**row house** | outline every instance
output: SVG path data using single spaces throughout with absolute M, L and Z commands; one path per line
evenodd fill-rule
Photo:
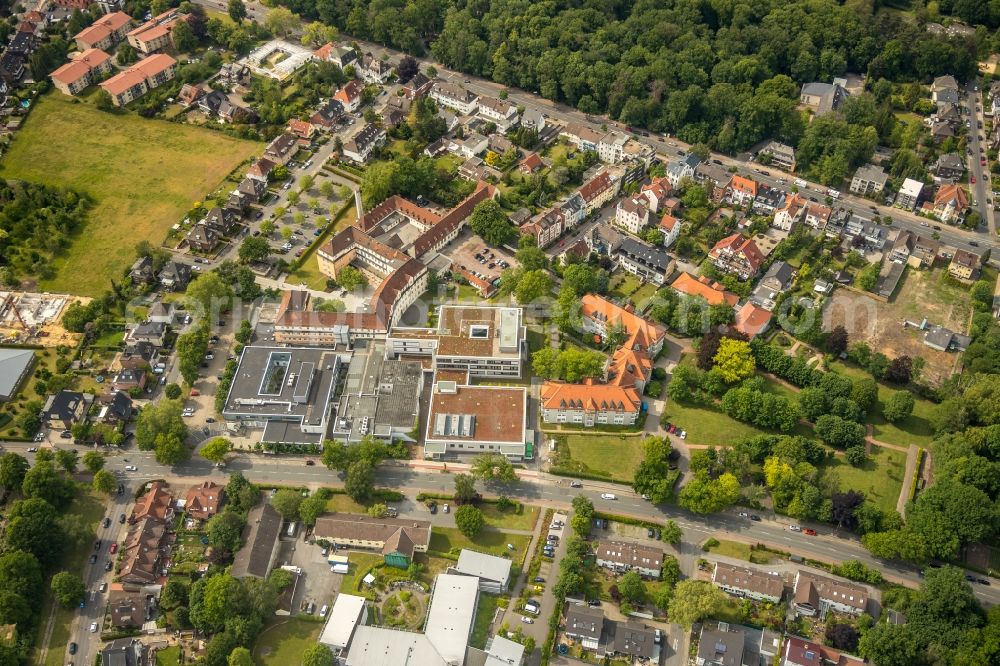
M 463 115 L 472 115 L 478 108 L 478 104 L 479 96 L 458 85 L 442 82 L 434 84 L 430 91 L 430 97 L 441 105 L 454 109 Z
M 860 585 L 821 576 L 800 569 L 795 577 L 792 609 L 799 615 L 823 617 L 830 611 L 857 616 L 867 611 L 869 594 L 866 588 Z
M 619 201 L 616 207 L 616 216 L 615 221 L 617 225 L 627 230 L 633 234 L 638 235 L 649 222 L 650 212 L 646 205 L 646 199 L 638 196 L 627 197 Z
M 168 82 L 174 78 L 176 70 L 176 60 L 166 54 L 158 54 L 147 57 L 129 68 L 102 82 L 100 86 L 110 94 L 114 106 L 124 106 L 154 89 Z
M 602 171 L 582 186 L 578 191 L 586 206 L 585 216 L 589 215 L 603 207 L 618 193 L 619 181 L 615 179 L 606 171 Z
M 728 201 L 734 205 L 739 206 L 751 205 L 757 196 L 758 192 L 758 183 L 752 178 L 736 174 L 732 176 L 727 195 Z
M 714 282 L 704 276 L 696 277 L 687 272 L 681 272 L 671 285 L 672 289 L 685 296 L 702 298 L 710 305 L 720 305 L 725 304 L 734 308 L 740 299 L 737 295 L 726 290 L 722 283 Z
M 769 602 L 773 604 L 779 603 L 783 595 L 784 589 L 784 580 L 779 574 L 730 564 L 717 561 L 712 580 L 713 585 L 734 596 Z
M 132 18 L 124 12 L 117 11 L 102 16 L 89 26 L 75 35 L 74 39 L 78 49 L 84 51 L 91 49 L 99 49 L 105 51 L 112 49 L 119 43 L 125 40 L 132 25 Z
M 71 60 L 51 73 L 50 77 L 55 87 L 66 95 L 75 95 L 96 82 L 112 71 L 111 57 L 101 49 L 92 48 L 72 55 Z
M 478 115 L 489 122 L 493 122 L 497 127 L 499 131 L 505 133 L 512 127 L 518 124 L 518 112 L 515 106 L 504 100 L 486 96 L 482 96 L 477 99 L 478 109 Z
M 520 233 L 534 237 L 538 247 L 544 248 L 552 244 L 562 234 L 564 218 L 560 210 L 555 207 L 540 214 L 519 228 Z
M 595 546 L 595 556 L 598 566 L 620 573 L 634 571 L 647 578 L 658 579 L 661 573 L 664 554 L 663 550 L 650 546 L 629 542 L 600 540 Z
M 721 271 L 732 274 L 742 281 L 748 280 L 756 275 L 764 261 L 764 256 L 753 239 L 744 237 L 740 234 L 736 233 L 720 240 L 709 252 L 709 257 L 717 268 Z

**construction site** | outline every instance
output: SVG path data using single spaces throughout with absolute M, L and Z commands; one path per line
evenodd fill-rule
M 67 332 L 61 325 L 62 316 L 66 308 L 73 302 L 88 303 L 90 298 L 58 294 L 0 291 L 0 341 L 7 343 L 33 344 L 51 347 L 62 345 L 76 345 L 80 338 L 80 334 Z

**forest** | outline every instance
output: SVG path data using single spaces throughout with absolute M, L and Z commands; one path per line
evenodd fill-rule
M 291 10 L 333 25 L 349 34 L 416 54 L 429 53 L 445 66 L 537 93 L 549 99 L 570 104 L 587 113 L 605 113 L 629 125 L 678 135 L 681 139 L 733 154 L 771 136 L 796 145 L 805 128 L 796 107 L 799 84 L 855 72 L 894 82 L 924 81 L 945 73 L 965 79 L 975 73 L 979 50 L 987 51 L 997 38 L 982 27 L 974 39 L 952 39 L 927 32 L 923 22 L 939 17 L 922 8 L 910 22 L 897 13 L 877 11 L 871 1 L 853 0 L 842 5 L 832 0 L 770 0 L 752 3 L 739 0 L 680 0 L 632 2 L 485 0 L 356 0 L 352 3 L 336 3 L 331 0 L 282 0 Z M 960 1 L 936 4 L 935 12 L 949 12 L 994 26 L 1000 23 L 1000 3 Z

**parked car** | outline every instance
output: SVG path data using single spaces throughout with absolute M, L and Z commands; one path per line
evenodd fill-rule
M 534 623 L 534 619 L 524 616 L 521 617 L 522 622 L 528 624 L 532 624 Z
M 97 558 L 96 554 L 92 554 L 88 560 L 90 564 L 95 564 L 97 560 Z
M 127 514 L 121 513 L 119 517 L 118 522 L 123 525 L 126 521 L 126 515 Z
M 616 500 L 617 498 L 615 494 L 609 493 L 601 493 L 601 499 L 608 500 Z
M 309 459 L 304 463 L 308 466 L 313 466 L 315 465 L 315 461 L 310 459 Z
M 78 647 L 76 642 L 70 642 L 69 645 L 68 651 L 70 655 L 75 655 L 77 651 Z
M 110 546 L 109 551 L 110 554 L 114 554 L 117 552 L 118 548 L 118 543 L 114 543 Z
M 450 512 L 450 507 L 448 503 L 445 503 L 443 506 L 442 512 L 446 514 Z

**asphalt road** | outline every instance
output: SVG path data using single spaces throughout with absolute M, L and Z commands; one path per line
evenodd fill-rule
M 973 185 L 970 178 L 971 202 L 976 202 L 973 206 L 981 215 L 991 234 L 996 234 L 995 212 L 993 205 L 989 203 L 993 198 L 991 179 L 989 169 L 987 141 L 980 141 L 980 136 L 986 137 L 986 125 L 983 110 L 982 93 L 978 90 L 979 80 L 966 84 L 964 105 L 970 110 L 967 146 L 970 150 L 968 165 L 969 174 L 977 179 Z M 987 159 L 987 165 L 980 163 L 983 158 Z

